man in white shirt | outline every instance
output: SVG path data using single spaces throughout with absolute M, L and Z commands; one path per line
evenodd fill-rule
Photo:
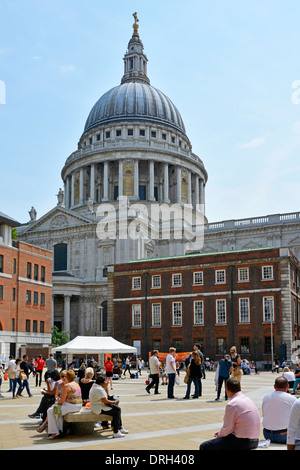
M 287 431 L 290 413 L 293 405 L 297 398 L 287 392 L 289 388 L 289 384 L 286 378 L 280 375 L 275 381 L 274 388 L 275 390 L 263 398 L 262 406 L 263 422 L 263 432 L 265 439 L 269 439 L 274 443 L 286 444 L 287 440 Z
M 158 390 L 159 384 L 159 379 L 160 375 L 159 368 L 160 363 L 159 362 L 158 355 L 159 351 L 157 350 L 153 350 L 150 359 L 149 358 L 150 377 L 152 380 L 149 385 L 147 385 L 146 389 L 147 393 L 151 394 L 150 393 L 150 389 L 154 387 L 155 387 L 155 394 L 159 394 Z
M 92 412 L 96 414 L 100 414 L 103 412 L 104 414 L 112 416 L 112 425 L 114 432 L 113 437 L 116 438 L 124 437 L 129 432 L 122 427 L 121 413 L 121 408 L 117 405 L 119 405 L 119 400 L 109 400 L 107 393 L 105 389 L 108 385 L 108 379 L 102 375 L 98 375 L 95 382 L 91 388 L 89 393 L 90 405 Z
M 166 365 L 165 370 L 168 375 L 168 391 L 167 391 L 169 400 L 170 399 L 174 399 L 174 389 L 176 373 L 176 350 L 173 346 L 169 348 L 169 353 L 166 359 Z

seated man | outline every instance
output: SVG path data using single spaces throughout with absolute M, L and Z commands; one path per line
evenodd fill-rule
M 89 393 L 90 407 L 93 413 L 98 414 L 102 413 L 112 416 L 112 425 L 114 432 L 113 437 L 118 438 L 124 437 L 129 432 L 122 427 L 121 413 L 121 408 L 118 406 L 119 402 L 118 400 L 109 400 L 106 390 L 108 383 L 108 379 L 102 375 L 98 375 L 95 382 L 91 388 Z
M 220 431 L 215 434 L 215 438 L 202 443 L 199 450 L 248 450 L 257 448 L 261 430 L 261 421 L 259 412 L 253 401 L 242 393 L 239 379 L 231 377 L 226 382 L 226 391 L 230 401 L 226 406 L 223 425 Z
M 263 398 L 262 406 L 263 422 L 263 432 L 265 439 L 270 439 L 272 443 L 286 444 L 288 423 L 292 406 L 297 399 L 294 395 L 288 394 L 289 384 L 286 377 L 281 376 L 275 379 L 274 389 L 275 390 Z

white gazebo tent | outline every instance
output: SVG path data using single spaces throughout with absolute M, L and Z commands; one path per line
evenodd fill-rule
M 77 336 L 72 340 L 64 345 L 53 348 L 51 350 L 52 353 L 59 352 L 66 354 L 93 354 L 120 353 L 137 354 L 137 348 L 122 343 L 109 336 L 102 336 L 98 337 L 92 336 Z

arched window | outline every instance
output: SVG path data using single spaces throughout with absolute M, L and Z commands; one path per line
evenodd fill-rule
M 65 243 L 62 243 L 54 245 L 54 271 L 67 271 L 67 244 Z

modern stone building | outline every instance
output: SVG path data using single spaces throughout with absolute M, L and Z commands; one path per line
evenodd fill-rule
M 161 236 L 165 221 L 160 215 L 155 220 L 155 236 L 148 236 L 153 227 L 147 216 L 155 205 L 161 205 L 165 207 L 189 205 L 194 216 L 198 206 L 204 218 L 205 194 L 207 174 L 202 160 L 194 153 L 181 116 L 177 108 L 165 94 L 151 85 L 147 73 L 147 59 L 138 31 L 137 19 L 135 14 L 133 31 L 124 60 L 124 73 L 120 84 L 105 93 L 94 105 L 88 117 L 77 148 L 67 159 L 62 170 L 63 189 L 58 192 L 58 205 L 37 220 L 34 213 L 29 223 L 19 229 L 20 239 L 52 251 L 54 255 L 53 278 L 53 294 L 54 322 L 73 337 L 77 335 L 88 335 L 113 334 L 113 318 L 107 314 L 107 266 L 113 264 L 146 257 L 184 255 L 186 246 L 183 239 L 174 236 L 178 223 L 182 223 L 181 217 L 171 222 L 169 238 Z M 99 235 L 99 225 L 104 221 L 116 230 L 116 237 Z M 130 224 L 135 228 L 136 239 L 121 231 Z

